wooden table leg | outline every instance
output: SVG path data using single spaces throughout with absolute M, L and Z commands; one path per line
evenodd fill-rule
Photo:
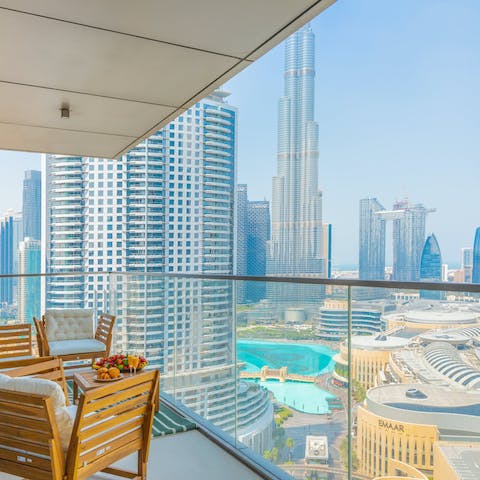
M 78 403 L 78 386 L 75 380 L 73 380 L 73 395 L 72 402 L 74 405 Z

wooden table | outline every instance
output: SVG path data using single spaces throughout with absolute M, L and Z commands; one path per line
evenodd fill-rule
M 73 403 L 77 403 L 79 396 L 79 389 L 84 392 L 102 386 L 111 382 L 104 382 L 94 381 L 97 374 L 96 370 L 92 370 L 87 371 L 75 372 L 73 375 Z M 160 407 L 159 388 L 158 389 L 154 394 L 155 411 L 158 412 Z M 121 374 L 124 378 L 128 378 L 131 375 L 136 375 L 133 373 L 124 372 Z M 118 382 L 122 382 L 121 378 Z

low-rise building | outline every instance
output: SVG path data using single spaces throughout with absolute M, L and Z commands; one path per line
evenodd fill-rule
M 434 473 L 433 478 L 436 480 L 478 480 L 480 477 L 480 443 L 464 443 L 438 442 L 434 447 Z
M 386 385 L 370 389 L 367 393 L 365 404 L 358 408 L 357 423 L 357 451 L 360 473 L 369 476 L 395 475 L 398 468 L 398 462 L 409 465 L 431 476 L 434 468 L 434 445 L 441 440 L 447 440 L 451 442 L 461 442 L 467 438 L 480 441 L 480 393 L 473 393 L 425 384 L 399 384 L 397 385 Z
M 387 335 L 383 333 L 366 336 L 352 336 L 352 373 L 353 379 L 361 384 L 363 388 L 369 388 L 378 385 L 378 375 L 385 370 L 389 362 L 391 352 L 400 350 L 409 343 L 410 339 L 397 336 Z M 340 345 L 340 351 L 334 358 L 336 363 L 334 368 L 333 377 L 334 383 L 341 386 L 348 384 L 348 345 L 346 340 Z

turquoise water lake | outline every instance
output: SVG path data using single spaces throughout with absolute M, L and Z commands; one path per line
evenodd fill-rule
M 259 371 L 262 367 L 266 365 L 271 368 L 276 369 L 287 365 L 289 373 L 293 373 L 305 375 L 314 375 L 332 371 L 335 362 L 331 358 L 338 352 L 323 345 L 315 344 L 281 343 L 243 340 L 237 341 L 237 355 L 239 360 L 246 363 L 245 370 L 252 372 Z
M 281 343 L 242 340 L 237 342 L 237 353 L 239 361 L 245 362 L 244 371 L 256 372 L 266 365 L 271 368 L 279 368 L 286 365 L 290 373 L 309 375 L 331 372 L 335 363 L 332 359 L 337 352 L 323 345 L 315 344 Z M 269 380 L 265 382 L 258 382 L 263 386 L 270 390 L 278 401 L 303 412 L 317 414 L 324 414 L 329 412 L 328 403 L 328 398 L 332 399 L 336 396 L 310 383 L 288 381 L 283 383 L 275 380 Z

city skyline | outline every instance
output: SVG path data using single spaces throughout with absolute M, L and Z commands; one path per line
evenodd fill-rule
M 478 222 L 471 196 L 480 173 L 477 158 L 478 121 L 475 116 L 480 107 L 475 83 L 480 67 L 474 47 L 480 39 L 476 27 L 480 18 L 480 6 L 464 0 L 459 2 L 453 10 L 441 2 L 427 1 L 405 8 L 399 5 L 376 1 L 366 2 L 338 2 L 310 23 L 317 38 L 316 69 L 316 120 L 319 124 L 319 185 L 324 192 L 324 220 L 333 224 L 333 264 L 357 264 L 358 246 L 358 200 L 367 197 L 379 197 L 386 206 L 406 198 L 437 208 L 437 213 L 427 220 L 426 231 L 435 233 L 442 246 L 443 259 L 447 263 L 461 264 L 461 248 L 471 247 Z M 282 90 L 283 45 L 279 45 L 227 84 L 232 100 L 239 108 L 238 183 L 248 183 L 251 200 L 271 199 L 271 177 L 275 174 L 277 106 Z M 40 168 L 39 155 L 0 151 L 0 161 L 8 162 L 9 176 L 0 177 L 0 210 L 21 210 L 21 198 L 15 199 L 24 170 Z M 391 265 L 392 249 L 387 243 L 387 265 Z

